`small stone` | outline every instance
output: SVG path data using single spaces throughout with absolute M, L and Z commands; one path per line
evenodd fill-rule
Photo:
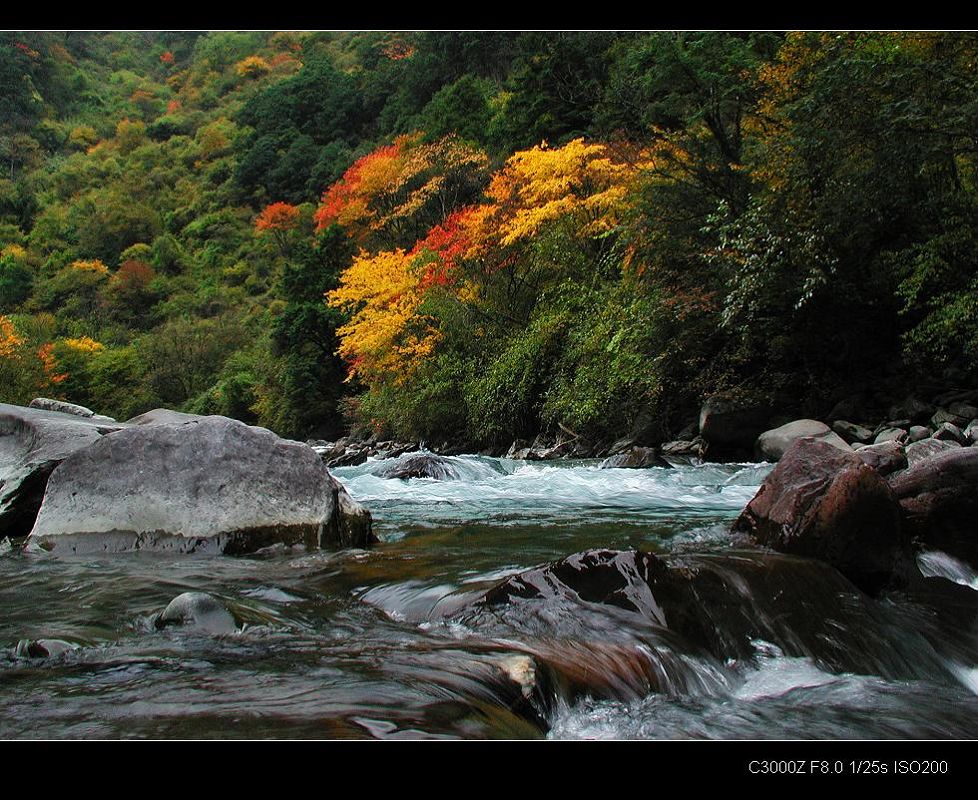
M 898 441 L 889 441 L 878 444 L 867 445 L 860 448 L 857 454 L 865 463 L 875 469 L 879 474 L 884 476 L 906 467 L 908 463 L 903 447 Z
M 906 455 L 908 463 L 911 467 L 918 462 L 932 457 L 943 452 L 960 447 L 958 443 L 954 441 L 940 440 L 930 438 L 909 444 L 906 448 Z
M 851 444 L 855 442 L 863 443 L 867 443 L 873 439 L 873 431 L 857 424 L 842 420 L 836 420 L 832 425 L 832 430 L 844 438 L 847 442 Z
M 941 441 L 953 441 L 961 444 L 965 443 L 966 439 L 961 429 L 949 422 L 945 422 L 937 429 L 932 438 Z
M 908 442 L 915 442 L 930 438 L 933 434 L 933 429 L 923 426 L 915 425 L 910 428 L 908 434 Z
M 906 440 L 908 433 L 904 428 L 897 428 L 887 427 L 878 433 L 874 440 L 874 444 L 879 444 L 884 442 L 893 441 L 902 442 Z
M 960 428 L 965 426 L 971 417 L 960 416 L 952 413 L 948 410 L 941 408 L 931 417 L 930 426 L 936 430 L 945 422 L 949 422 Z

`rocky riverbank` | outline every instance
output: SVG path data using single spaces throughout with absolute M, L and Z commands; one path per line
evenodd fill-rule
M 823 419 L 793 418 L 766 406 L 719 394 L 705 401 L 696 420 L 690 420 L 672 439 L 664 440 L 639 427 L 613 441 L 590 441 L 561 426 L 553 433 L 542 433 L 531 440 L 516 439 L 507 447 L 483 448 L 460 442 L 408 442 L 351 436 L 334 441 L 308 440 L 330 468 L 361 465 L 370 458 L 386 459 L 421 450 L 449 456 L 466 452 L 522 460 L 583 459 L 601 458 L 605 468 L 641 468 L 682 463 L 745 461 L 777 461 L 795 439 L 814 436 L 844 450 L 863 450 L 862 458 L 883 471 L 902 468 L 904 453 L 910 463 L 930 453 L 978 443 L 978 391 L 953 390 L 937 394 L 928 402 L 913 396 L 884 408 L 854 398 L 838 402 Z

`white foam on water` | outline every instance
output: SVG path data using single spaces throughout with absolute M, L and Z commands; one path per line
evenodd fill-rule
M 950 670 L 964 687 L 974 694 L 978 696 L 978 667 L 971 667 L 954 662 L 950 662 L 948 666 Z
M 385 479 L 374 474 L 378 462 L 333 470 L 353 497 L 385 517 L 400 517 L 399 511 L 421 523 L 458 519 L 469 521 L 496 520 L 517 514 L 522 519 L 567 519 L 570 514 L 586 512 L 589 518 L 615 517 L 623 513 L 653 516 L 671 512 L 702 515 L 731 515 L 741 510 L 754 495 L 771 465 L 713 464 L 673 468 L 623 469 L 600 469 L 597 462 L 526 462 L 475 456 L 462 456 L 449 459 L 461 477 L 457 480 L 411 479 Z
M 935 550 L 920 553 L 917 558 L 918 566 L 925 577 L 943 577 L 978 591 L 978 573 L 965 563 L 944 552 Z

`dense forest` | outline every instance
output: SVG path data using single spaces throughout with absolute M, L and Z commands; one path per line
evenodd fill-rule
M 234 417 L 292 437 L 335 437 L 348 430 L 487 449 L 558 428 L 597 442 L 631 431 L 660 442 L 690 422 L 704 398 L 720 393 L 795 413 L 822 416 L 841 398 L 874 391 L 903 396 L 912 385 L 973 386 L 978 335 L 978 33 L 446 33 L 232 32 L 188 33 L 3 32 L 0 43 L 0 400 L 22 404 L 39 395 L 68 399 L 123 420 L 157 406 Z

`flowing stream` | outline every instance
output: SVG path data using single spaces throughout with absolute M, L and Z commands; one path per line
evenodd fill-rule
M 932 611 L 909 600 L 856 598 L 843 584 L 801 571 L 784 584 L 803 595 L 824 626 L 814 633 L 779 622 L 778 591 L 769 590 L 769 562 L 731 542 L 727 529 L 769 471 L 768 465 L 712 465 L 601 471 L 595 462 L 526 462 L 469 456 L 452 459 L 458 480 L 384 479 L 375 475 L 381 461 L 333 471 L 354 497 L 370 508 L 381 543 L 369 551 L 315 552 L 277 547 L 250 557 L 174 557 L 142 553 L 76 558 L 0 548 L 0 738 L 864 738 L 973 738 L 978 736 L 978 639 L 971 623 L 937 625 Z M 629 609 L 589 602 L 520 603 L 470 614 L 473 603 L 508 576 L 592 548 L 645 551 L 707 571 L 716 584 L 734 588 L 776 641 L 756 637 L 748 654 L 722 660 L 687 647 Z M 156 628 L 154 619 L 173 597 L 187 591 L 207 592 L 223 601 L 238 621 L 238 631 L 217 635 L 189 627 Z M 924 574 L 944 576 L 970 590 L 978 588 L 975 571 L 939 552 L 919 559 Z M 27 641 L 60 640 L 70 646 L 43 658 L 31 654 Z

